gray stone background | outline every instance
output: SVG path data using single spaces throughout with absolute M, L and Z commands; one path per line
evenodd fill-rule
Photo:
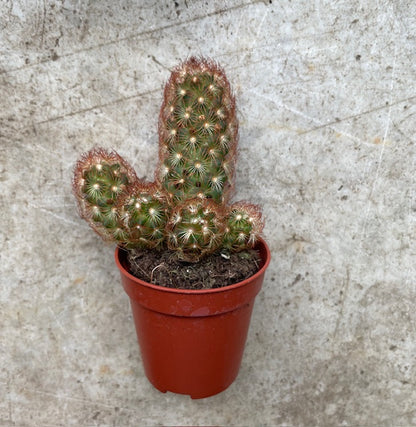
M 3 0 L 0 4 L 0 239 L 1 243 L 0 330 L 0 424 L 5 426 L 126 425 L 416 425 L 416 345 L 415 275 L 416 193 L 415 186 L 416 72 L 415 59 L 416 3 L 410 0 L 191 1 L 147 1 Z M 173 66 L 192 54 L 211 56 L 223 65 L 236 93 L 241 130 L 236 199 L 247 199 L 262 205 L 267 222 L 264 233 L 274 256 L 255 308 L 240 375 L 230 389 L 210 399 L 192 401 L 190 397 L 156 392 L 144 377 L 127 296 L 123 293 L 113 258 L 113 247 L 103 244 L 77 215 L 70 185 L 73 166 L 79 154 L 97 145 L 115 149 L 134 164 L 139 176 L 152 178 L 157 156 L 157 119 L 164 85 Z

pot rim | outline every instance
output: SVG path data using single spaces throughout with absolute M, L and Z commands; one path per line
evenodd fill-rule
M 149 283 L 138 278 L 131 274 L 123 265 L 120 260 L 120 254 L 127 251 L 121 247 L 117 246 L 115 250 L 115 261 L 117 266 L 122 273 L 124 275 L 138 284 L 158 291 L 176 294 L 192 295 L 205 294 L 213 294 L 227 291 L 244 286 L 250 281 L 254 281 L 258 277 L 264 274 L 270 262 L 271 258 L 270 250 L 266 242 L 263 238 L 259 238 L 256 247 L 260 245 L 263 247 L 266 254 L 265 260 L 263 265 L 255 274 L 244 280 L 231 285 L 225 286 L 220 288 L 208 289 L 180 289 L 161 286 Z

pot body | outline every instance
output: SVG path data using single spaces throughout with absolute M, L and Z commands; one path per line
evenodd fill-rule
M 169 391 L 189 395 L 194 399 L 208 397 L 225 390 L 235 379 L 239 371 L 255 298 L 262 285 L 264 274 L 270 260 L 270 252 L 265 242 L 261 240 L 258 245 L 262 261 L 261 269 L 249 279 L 223 288 L 204 290 L 188 290 L 165 288 L 147 283 L 133 276 L 129 272 L 125 252 L 117 247 L 115 257 L 120 270 L 123 287 L 129 296 L 146 376 L 157 389 L 163 392 Z

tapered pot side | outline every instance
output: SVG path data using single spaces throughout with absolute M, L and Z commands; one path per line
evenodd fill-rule
M 225 390 L 236 378 L 241 362 L 255 298 L 261 288 L 266 270 L 270 261 L 270 250 L 262 238 L 257 245 L 261 259 L 261 268 L 255 275 L 241 282 L 221 288 L 202 290 L 188 290 L 167 288 L 147 283 L 130 274 L 125 250 L 117 248 L 115 254 L 116 263 L 120 271 L 123 286 L 130 299 L 134 320 L 145 372 L 150 382 L 159 390 L 163 392 L 169 391 L 189 395 L 193 398 L 202 398 L 211 396 Z

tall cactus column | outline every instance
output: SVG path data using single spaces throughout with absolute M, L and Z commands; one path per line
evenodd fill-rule
M 235 113 L 235 100 L 223 70 L 214 62 L 192 58 L 173 71 L 164 91 L 164 99 L 159 118 L 159 163 L 157 177 L 170 197 L 175 202 L 195 197 L 204 198 L 211 198 L 218 203 L 226 203 L 230 196 L 230 191 L 233 187 L 238 133 L 238 124 Z

